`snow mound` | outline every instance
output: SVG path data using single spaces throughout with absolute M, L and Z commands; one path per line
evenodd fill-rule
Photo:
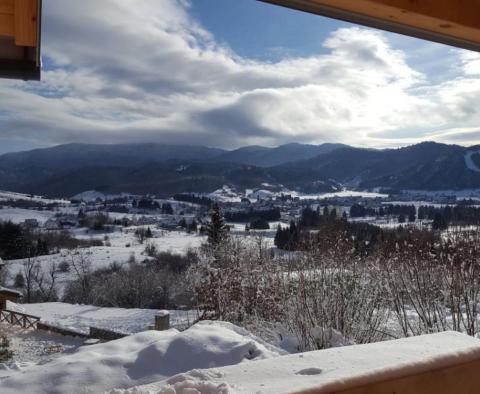
M 368 383 L 378 382 L 450 367 L 480 359 L 480 340 L 454 331 L 363 345 L 355 345 L 290 355 L 239 365 L 224 366 L 209 370 L 186 372 L 163 381 L 114 393 L 119 394 L 245 394 L 260 393 L 265 394 L 298 393 L 336 393 L 363 386 Z
M 212 368 L 249 362 L 278 356 L 284 353 L 271 346 L 266 346 L 252 335 L 229 323 L 202 322 L 183 332 L 172 329 L 164 332 L 148 331 L 106 343 L 81 347 L 74 353 L 57 358 L 47 363 L 30 366 L 3 379 L 1 394 L 12 394 L 22 392 L 32 394 L 49 393 L 76 393 L 81 386 L 83 393 L 99 393 L 116 388 L 121 389 L 165 380 L 179 374 L 192 370 Z M 179 377 L 166 384 L 172 389 L 163 393 L 176 393 L 177 388 L 183 392 L 188 392 L 181 387 L 198 386 L 202 389 L 190 393 L 228 393 L 228 387 L 218 383 L 214 384 L 205 379 L 191 375 L 187 380 Z
M 177 375 L 163 382 L 122 390 L 114 389 L 108 394 L 194 394 L 234 394 L 234 390 L 226 383 L 216 383 L 211 380 L 216 379 L 221 379 L 223 375 L 212 368 L 211 370 L 193 370 L 187 373 Z

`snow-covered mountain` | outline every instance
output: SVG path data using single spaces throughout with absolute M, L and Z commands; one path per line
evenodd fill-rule
M 289 144 L 274 148 L 255 146 L 246 147 L 231 151 L 204 147 L 152 144 L 112 145 L 91 145 L 73 144 L 0 156 L 0 189 L 44 195 L 48 197 L 70 197 L 87 190 L 96 190 L 105 194 L 116 194 L 122 192 L 137 194 L 151 193 L 166 196 L 183 192 L 211 193 L 227 185 L 241 189 L 249 188 L 258 189 L 267 184 L 277 187 L 282 185 L 290 189 L 313 193 L 334 191 L 343 186 L 361 189 L 386 188 L 392 189 L 445 190 L 473 189 L 480 188 L 480 160 L 479 147 L 466 147 L 428 142 L 403 148 L 381 150 L 356 148 L 334 144 L 313 145 Z

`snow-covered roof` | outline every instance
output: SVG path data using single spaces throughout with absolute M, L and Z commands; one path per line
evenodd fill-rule
M 0 286 L 0 293 L 6 293 L 15 295 L 19 297 L 22 297 L 23 295 L 22 293 L 16 290 L 10 289 L 3 287 Z

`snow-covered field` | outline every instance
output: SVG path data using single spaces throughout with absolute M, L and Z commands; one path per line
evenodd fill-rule
M 144 253 L 147 243 L 154 245 L 158 251 L 172 252 L 178 254 L 185 254 L 189 248 L 194 248 L 199 246 L 205 241 L 206 237 L 196 234 L 188 234 L 184 232 L 170 231 L 154 231 L 155 238 L 150 239 L 141 245 L 136 239 L 134 233 L 135 228 L 129 228 L 121 232 L 117 231 L 112 233 L 86 233 L 85 228 L 74 232 L 75 237 L 82 239 L 97 239 L 104 240 L 106 234 L 109 240 L 104 242 L 104 246 L 94 246 L 81 249 L 75 253 L 79 253 L 90 262 L 92 270 L 109 267 L 113 263 L 123 264 L 128 262 L 133 257 L 139 262 L 149 257 Z M 71 258 L 76 258 L 72 252 L 67 250 L 62 250 L 58 253 L 44 256 L 40 256 L 35 258 L 47 273 L 52 264 L 60 265 L 64 261 L 69 262 Z M 11 282 L 18 272 L 22 271 L 26 259 L 21 259 L 17 260 L 10 260 L 7 265 L 8 274 Z M 72 278 L 73 272 L 61 273 L 59 280 L 60 284 L 64 284 Z
M 329 193 L 311 194 L 300 194 L 293 192 L 292 195 L 298 197 L 302 200 L 328 199 L 337 197 L 342 198 L 352 197 L 371 198 L 389 198 L 388 194 L 377 193 L 373 192 L 365 192 L 359 191 L 341 190 L 343 191 Z
M 48 199 L 41 196 L 30 195 L 19 193 L 7 191 L 0 191 L 0 201 L 15 200 L 29 201 L 42 203 L 45 204 L 52 204 L 54 203 L 67 205 L 71 203 L 67 200 L 55 199 Z
M 417 220 L 411 224 L 408 220 L 404 223 L 399 223 L 397 217 L 391 218 L 367 217 L 361 217 L 359 218 L 349 218 L 349 221 L 359 223 L 366 223 L 370 224 L 386 229 L 392 229 L 400 227 L 404 227 L 417 228 L 421 229 L 424 228 L 428 228 L 431 226 L 432 220 L 424 219 L 426 220 Z
M 137 309 L 115 308 L 98 307 L 89 305 L 76 305 L 58 302 L 30 304 L 16 304 L 9 302 L 7 308 L 13 310 L 40 317 L 42 321 L 57 326 L 70 329 L 74 331 L 85 333 L 89 333 L 89 327 L 93 327 L 111 330 L 117 332 L 130 334 L 144 331 L 150 326 L 154 324 L 154 319 L 161 311 L 153 309 Z M 198 317 L 197 311 L 189 311 L 171 310 L 170 313 L 170 322 L 171 326 L 184 325 L 192 324 Z
M 35 219 L 42 225 L 51 218 L 55 216 L 56 212 L 54 211 L 41 211 L 28 209 L 12 208 L 2 208 L 0 211 L 0 221 L 10 221 L 18 224 L 22 223 L 27 219 Z

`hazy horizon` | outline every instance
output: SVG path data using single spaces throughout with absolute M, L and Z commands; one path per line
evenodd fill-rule
M 69 143 L 35 147 L 5 151 L 4 152 L 0 146 L 0 155 L 11 153 L 16 153 L 27 152 L 40 149 L 45 149 L 59 147 L 69 145 L 127 145 L 149 145 L 149 144 L 173 146 L 186 146 L 202 147 L 214 149 L 220 149 L 226 151 L 234 151 L 239 149 L 253 147 L 268 148 L 272 149 L 287 145 L 296 145 L 294 144 L 317 146 L 326 144 L 330 144 L 334 145 L 339 144 L 360 149 L 373 149 L 377 150 L 392 149 L 398 149 L 422 143 L 434 143 L 441 144 L 462 146 L 467 148 L 476 146 L 477 145 L 446 143 L 429 140 L 425 140 L 417 143 L 407 144 L 399 146 L 379 148 L 334 142 L 328 142 L 316 144 L 312 143 L 287 142 L 279 145 L 265 146 L 267 145 L 246 145 L 230 148 L 226 148 L 210 145 L 179 143 L 163 143 L 159 141 L 143 141 L 133 142 L 111 143 L 101 143 L 69 142 Z

